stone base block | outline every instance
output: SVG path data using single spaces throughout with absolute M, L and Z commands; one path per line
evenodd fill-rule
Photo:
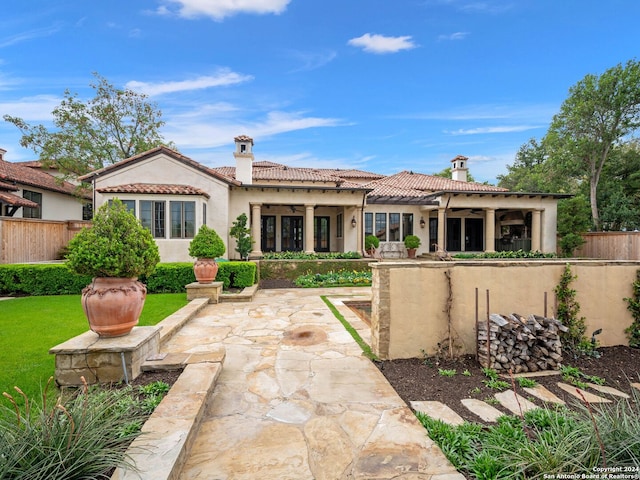
M 199 298 L 208 298 L 210 303 L 215 304 L 219 303 L 223 285 L 223 282 L 214 282 L 207 284 L 201 284 L 197 282 L 194 282 L 186 286 L 187 296 L 187 300 L 190 301 Z
M 141 367 L 147 358 L 158 353 L 160 344 L 160 327 L 135 327 L 130 334 L 124 336 L 109 338 L 102 338 L 92 331 L 86 332 L 50 349 L 48 353 L 56 355 L 55 368 L 55 380 L 59 386 L 81 386 L 83 376 L 88 384 L 103 383 L 115 383 L 136 378 L 142 371 Z

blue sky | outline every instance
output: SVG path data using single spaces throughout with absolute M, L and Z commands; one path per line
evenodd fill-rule
M 18 116 L 33 124 L 51 125 L 51 113 L 67 88 L 83 99 L 91 98 L 95 71 L 115 85 L 147 94 L 163 113 L 165 138 L 174 142 L 182 153 L 209 166 L 233 165 L 233 137 L 244 133 L 254 138 L 256 159 L 301 166 L 363 169 L 388 175 L 405 169 L 432 174 L 450 166 L 450 160 L 459 154 L 469 157 L 469 167 L 476 180 L 493 182 L 513 161 L 518 148 L 531 137 L 541 138 L 571 87 L 588 73 L 598 74 L 615 65 L 637 57 L 640 45 L 640 1 L 630 0 L 103 0 L 11 0 L 4 2 L 0 28 L 0 115 Z M 12 125 L 0 120 L 0 145 L 9 161 L 33 160 L 36 154 L 19 146 L 20 132 Z

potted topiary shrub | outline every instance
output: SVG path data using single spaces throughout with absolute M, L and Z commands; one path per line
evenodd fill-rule
M 224 243 L 215 230 L 203 224 L 197 233 L 191 241 L 189 245 L 189 255 L 196 258 L 194 265 L 194 274 L 198 283 L 205 284 L 211 283 L 214 281 L 218 271 L 218 266 L 216 262 L 216 258 L 224 254 L 226 250 Z
M 365 238 L 365 250 L 370 256 L 374 256 L 375 250 L 377 248 L 378 248 L 380 242 L 378 237 L 377 237 L 373 235 L 367 235 Z
M 407 249 L 407 253 L 409 258 L 415 258 L 417 248 L 421 245 L 421 241 L 419 237 L 415 235 L 407 235 L 404 240 L 404 244 Z
M 146 286 L 137 280 L 139 276 L 151 274 L 160 260 L 158 248 L 149 230 L 143 227 L 136 217 L 117 198 L 100 207 L 95 216 L 91 227 L 84 228 L 69 242 L 66 255 L 66 264 L 69 269 L 78 274 L 92 276 L 93 280 L 82 292 L 82 306 L 89 323 L 90 329 L 102 337 L 114 337 L 128 334 L 138 322 L 146 297 Z

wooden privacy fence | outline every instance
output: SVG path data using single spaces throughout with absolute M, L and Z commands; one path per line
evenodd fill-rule
M 58 221 L 16 218 L 0 217 L 0 263 L 26 263 L 52 261 L 59 259 L 61 250 L 67 245 L 69 241 L 82 227 L 91 223 L 87 221 Z
M 640 260 L 640 232 L 594 232 L 582 234 L 586 242 L 576 253 L 577 257 L 585 258 L 615 260 Z

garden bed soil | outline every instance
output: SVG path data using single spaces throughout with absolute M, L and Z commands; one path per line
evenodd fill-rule
M 375 362 L 379 369 L 406 403 L 413 401 L 438 401 L 448 405 L 467 420 L 481 422 L 480 418 L 470 413 L 465 417 L 466 410 L 461 403 L 461 399 L 472 398 L 482 400 L 491 399 L 497 391 L 486 386 L 483 381 L 487 379 L 474 356 L 464 356 L 459 358 L 433 357 Z M 603 378 L 606 386 L 612 387 L 630 395 L 639 394 L 630 384 L 634 382 L 640 382 L 640 350 L 625 346 L 599 347 L 600 358 L 584 355 L 577 358 L 564 358 L 562 365 L 576 367 L 586 375 Z M 542 385 L 569 404 L 577 400 L 557 386 L 558 382 L 568 383 L 557 373 L 532 378 L 538 383 Z M 545 404 L 527 393 L 510 379 L 508 373 L 503 380 L 509 382 L 518 393 L 541 407 Z M 450 377 L 440 374 L 439 370 L 456 370 L 455 376 Z M 587 391 L 609 398 L 615 398 L 591 389 Z M 498 405 L 492 405 L 507 414 L 512 413 Z

